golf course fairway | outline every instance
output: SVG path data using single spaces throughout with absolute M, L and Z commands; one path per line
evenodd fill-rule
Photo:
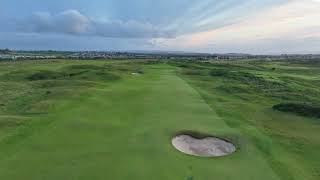
M 253 125 L 244 129 L 234 127 L 227 123 L 218 114 L 215 108 L 204 99 L 204 90 L 196 87 L 178 73 L 180 68 L 166 63 L 151 65 L 141 65 L 144 71 L 140 74 L 117 72 L 122 80 L 98 81 L 85 88 L 80 87 L 74 87 L 74 92 L 67 95 L 57 95 L 58 99 L 47 113 L 33 113 L 16 115 L 28 119 L 21 125 L 11 129 L 4 135 L 0 134 L 0 180 L 103 180 L 107 179 L 120 180 L 130 179 L 137 180 L 207 180 L 215 179 L 224 180 L 272 180 L 304 178 L 304 169 L 295 168 L 289 169 L 274 160 L 280 158 L 285 149 L 275 143 L 273 152 L 280 152 L 267 155 L 257 146 L 249 132 L 253 132 L 261 139 L 266 139 L 267 145 L 273 145 L 272 140 L 266 135 Z M 228 156 L 213 158 L 204 158 L 187 155 L 176 150 L 171 144 L 172 137 L 182 131 L 194 131 L 208 134 L 228 140 L 235 144 L 237 151 Z M 33 69 L 60 69 L 73 63 L 58 62 L 56 66 L 48 64 L 37 65 Z M 102 61 L 87 64 L 103 65 Z M 3 113 L 0 119 L 10 116 Z M 316 176 L 311 176 L 304 179 L 311 179 Z M 273 156 L 273 161 L 267 156 Z M 39 83 L 43 80 L 31 82 Z

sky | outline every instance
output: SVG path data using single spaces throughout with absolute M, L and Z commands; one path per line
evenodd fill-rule
M 89 0 L 0 0 L 0 48 L 5 48 L 27 50 L 100 50 L 119 51 L 142 50 L 178 51 L 216 53 L 240 53 L 263 54 L 304 53 L 320 53 L 320 0 Z

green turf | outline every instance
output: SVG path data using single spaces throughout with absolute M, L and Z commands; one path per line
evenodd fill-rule
M 180 70 L 180 76 L 185 79 L 196 89 L 206 101 L 229 126 L 238 130 L 249 138 L 252 143 L 260 150 L 270 166 L 281 179 L 319 179 L 320 175 L 320 158 L 318 150 L 320 147 L 320 122 L 318 118 L 307 118 L 317 115 L 309 114 L 319 107 L 320 93 L 319 89 L 320 65 L 307 62 L 297 64 L 294 62 L 267 62 L 255 61 L 253 62 L 201 63 L 194 63 Z M 286 112 L 279 112 L 271 108 L 279 104 L 300 104 L 301 109 L 291 108 L 286 110 Z M 187 73 L 191 70 L 198 70 L 198 75 Z M 179 67 L 179 63 L 174 65 Z
M 29 61 L 31 62 L 0 63 L 0 87 L 1 91 L 0 122 L 0 179 L 25 180 L 115 179 L 156 180 L 165 179 L 198 180 L 217 179 L 221 180 L 234 179 L 241 180 L 306 179 L 315 180 L 319 178 L 319 136 L 320 124 L 318 120 L 289 113 L 280 112 L 272 110 L 272 106 L 288 100 L 319 102 L 319 98 L 311 95 L 318 93 L 317 84 L 309 82 L 320 77 L 310 78 L 305 69 L 294 71 L 280 67 L 289 66 L 295 69 L 293 64 L 267 63 L 252 64 L 248 62 L 239 65 L 227 64 L 161 63 L 135 62 L 75 61 Z M 230 156 L 218 158 L 198 158 L 179 153 L 170 144 L 171 137 L 176 133 L 184 130 L 196 131 L 226 138 L 236 144 L 238 151 Z M 216 68 L 228 73 L 212 73 Z M 300 90 L 309 90 L 308 94 L 299 94 Z M 276 66 L 276 70 L 270 70 L 270 66 Z M 286 78 L 290 78 L 290 83 L 286 83 Z

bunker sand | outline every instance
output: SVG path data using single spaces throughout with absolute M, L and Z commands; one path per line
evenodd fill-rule
M 186 154 L 203 157 L 216 157 L 225 156 L 231 154 L 236 151 L 236 150 L 235 146 L 231 143 L 221 139 L 214 137 L 208 137 L 201 139 L 196 138 L 189 135 L 178 135 L 172 139 L 172 145 L 178 150 Z

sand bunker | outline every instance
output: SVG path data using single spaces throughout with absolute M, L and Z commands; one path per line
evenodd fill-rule
M 221 139 L 214 137 L 208 137 L 200 139 L 193 137 L 189 135 L 178 135 L 172 139 L 172 145 L 178 150 L 186 154 L 203 157 L 216 157 L 225 156 L 230 154 L 236 151 L 236 147 L 231 143 Z

